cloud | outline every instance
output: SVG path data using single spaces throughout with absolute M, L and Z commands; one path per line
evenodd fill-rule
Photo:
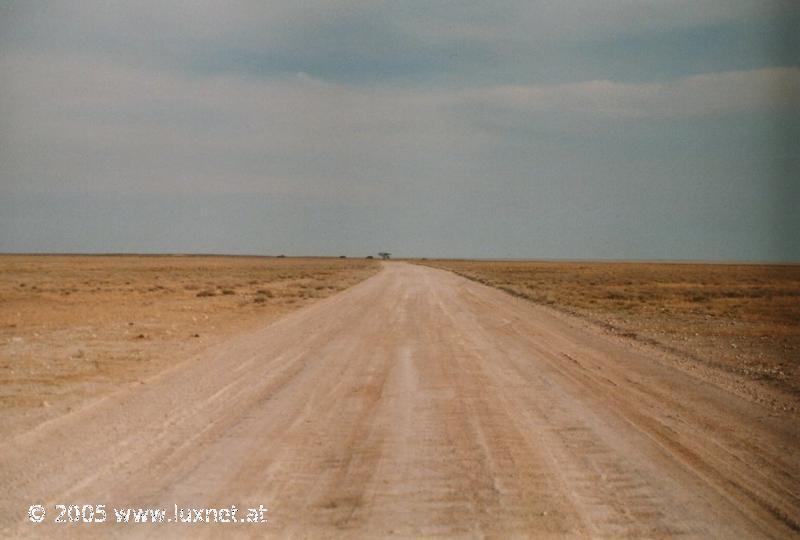
M 205 1 L 188 3 L 180 1 L 105 2 L 97 0 L 79 2 L 35 0 L 8 5 L 0 18 L 0 49 L 98 55 L 116 63 L 184 73 L 197 77 L 229 73 L 235 76 L 269 78 L 303 71 L 313 76 L 345 83 L 488 83 L 570 82 L 588 78 L 601 78 L 613 68 L 613 79 L 658 77 L 660 66 L 673 66 L 673 75 L 754 67 L 764 59 L 763 51 L 771 48 L 776 28 L 776 21 L 800 21 L 800 5 L 790 0 L 664 0 L 658 1 L 610 0 L 599 2 L 592 0 L 500 0 L 490 3 L 437 2 L 313 1 L 298 3 L 241 1 L 235 4 Z M 682 35 L 681 47 L 661 47 L 662 36 L 701 31 L 702 37 Z M 640 58 L 628 54 L 622 62 L 613 44 L 628 42 L 642 53 Z M 719 49 L 741 48 L 736 59 L 720 54 Z
M 21 53 L 5 55 L 0 61 L 0 71 L 12 75 L 0 96 L 0 110 L 5 118 L 1 133 L 4 184 L 35 185 L 48 189 L 61 188 L 140 190 L 177 190 L 186 188 L 243 192 L 288 192 L 318 197 L 365 197 L 377 190 L 402 189 L 408 179 L 429 177 L 455 146 L 480 146 L 482 137 L 453 128 L 444 112 L 449 94 L 361 88 L 322 81 L 302 73 L 271 80 L 242 79 L 228 75 L 194 79 L 187 76 L 102 62 L 94 58 Z
M 610 121 L 671 120 L 722 114 L 762 113 L 772 110 L 800 110 L 800 68 L 778 68 L 700 75 L 657 84 L 629 84 L 598 80 L 562 85 L 493 85 L 455 90 L 435 89 L 372 88 L 322 81 L 303 72 L 267 80 L 239 78 L 229 74 L 196 79 L 186 75 L 115 64 L 95 57 L 11 52 L 0 57 L 0 72 L 9 75 L 0 94 L 0 110 L 4 118 L 0 137 L 5 185 L 37 185 L 44 189 L 182 190 L 289 193 L 313 197 L 369 198 L 407 192 L 435 177 L 441 187 L 467 182 L 474 174 L 476 156 L 518 143 L 515 127 L 539 125 L 533 119 L 544 118 L 553 132 L 591 132 L 607 128 Z
M 476 89 L 465 94 L 464 102 L 471 107 L 485 107 L 490 111 L 505 110 L 517 114 L 553 113 L 595 119 L 659 119 L 776 110 L 800 110 L 800 68 L 766 68 L 756 70 L 704 74 L 662 83 L 630 84 L 601 80 L 582 81 L 578 83 L 554 85 L 507 85 Z

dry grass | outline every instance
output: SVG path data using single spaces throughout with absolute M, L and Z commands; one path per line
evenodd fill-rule
M 6 429 L 11 429 L 14 418 L 23 426 L 78 403 L 87 397 L 105 394 L 123 383 L 144 379 L 188 356 L 191 352 L 225 336 L 269 320 L 352 285 L 376 272 L 380 266 L 373 261 L 312 258 L 125 256 L 0 256 L 0 408 Z
M 739 265 L 717 264 L 523 262 L 439 260 L 422 263 L 446 269 L 537 303 L 548 305 L 581 316 L 627 337 L 655 345 L 750 379 L 760 380 L 795 394 L 800 393 L 800 265 Z

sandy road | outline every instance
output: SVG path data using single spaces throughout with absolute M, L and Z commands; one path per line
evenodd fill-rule
M 568 319 L 444 271 L 392 262 L 379 274 L 342 293 L 291 314 L 258 331 L 218 345 L 164 373 L 0 444 L 0 528 L 6 537 L 60 533 L 165 537 L 228 534 L 298 536 L 497 536 L 644 537 L 791 537 L 800 535 L 800 433 L 791 418 L 780 417 Z M 268 524 L 127 524 L 79 525 L 26 522 L 27 507 L 33 503 L 100 503 L 119 507 L 268 506 Z

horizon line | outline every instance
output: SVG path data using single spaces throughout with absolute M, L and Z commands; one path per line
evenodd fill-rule
M 757 260 L 715 259 L 664 259 L 654 258 L 650 259 L 600 258 L 589 258 L 511 257 L 448 257 L 426 256 L 403 256 L 390 259 L 397 261 L 412 261 L 433 260 L 456 261 L 507 262 L 579 263 L 681 264 L 759 265 L 770 266 L 791 266 L 800 265 L 800 260 L 771 261 Z M 337 255 L 312 255 L 306 254 L 298 255 L 282 253 L 276 254 L 182 252 L 4 252 L 0 251 L 0 257 L 26 256 L 57 257 L 187 257 L 295 258 L 365 259 L 371 256 L 377 259 L 378 254 L 354 255 L 341 254 Z

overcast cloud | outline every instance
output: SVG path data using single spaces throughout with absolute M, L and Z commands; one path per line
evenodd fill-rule
M 384 249 L 405 256 L 771 260 L 800 260 L 800 49 L 794 29 L 800 26 L 800 3 L 739 0 L 425 2 L 263 2 L 99 1 L 0 3 L 0 251 L 287 253 L 361 256 Z

